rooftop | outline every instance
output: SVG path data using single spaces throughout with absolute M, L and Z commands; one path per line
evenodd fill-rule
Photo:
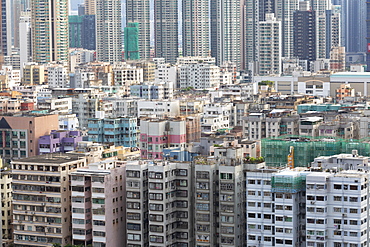
M 83 159 L 85 159 L 85 156 L 80 154 L 66 153 L 56 153 L 52 154 L 47 154 L 30 157 L 12 161 L 12 163 L 37 163 L 41 164 L 45 163 L 56 164 L 60 164 L 67 163 Z

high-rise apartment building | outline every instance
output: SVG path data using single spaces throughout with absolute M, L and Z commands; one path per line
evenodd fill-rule
M 88 167 L 78 169 L 71 173 L 71 184 L 72 232 L 73 245 L 90 245 L 102 247 L 106 246 L 115 247 L 124 246 L 126 236 L 125 232 L 126 222 L 126 211 L 125 188 L 124 184 L 125 178 L 125 166 L 113 160 L 107 160 L 89 164 Z
M 150 59 L 150 0 L 126 0 L 126 24 L 129 25 L 129 23 L 138 23 L 138 30 L 139 28 L 138 37 L 139 53 L 139 57 L 143 59 Z
M 13 4 L 11 0 L 2 0 L 1 3 L 2 8 L 1 11 L 1 28 L 2 26 L 0 33 L 0 51 L 3 56 L 8 56 L 12 55 L 12 46 L 13 42 L 12 37 L 13 33 L 12 22 L 12 4 Z
M 25 15 L 20 17 L 19 30 L 19 46 L 20 62 L 21 74 L 23 71 L 23 67 L 27 62 L 31 62 L 32 58 L 32 47 L 31 24 L 31 20 L 30 15 Z
M 331 9 L 327 10 L 326 11 L 326 58 L 330 58 L 330 53 L 331 49 L 336 48 L 342 46 L 341 19 L 341 6 L 336 5 L 332 5 Z
M 316 25 L 315 11 L 307 10 L 299 10 L 294 13 L 294 56 L 301 60 L 307 60 L 309 65 L 311 61 L 316 61 L 316 30 L 315 23 Z
M 176 59 L 178 56 L 178 0 L 171 0 L 167 1 L 163 0 L 154 0 L 154 27 L 155 49 L 155 57 L 161 58 L 165 58 L 165 62 L 173 64 L 176 63 Z
M 327 33 L 332 31 L 329 30 L 332 27 L 328 27 L 327 24 L 331 24 L 331 21 L 327 21 L 327 17 L 331 18 L 329 14 L 328 17 L 326 11 L 331 9 L 331 2 L 328 0 L 311 0 L 310 2 L 310 6 L 312 11 L 315 11 L 316 23 L 316 58 L 318 59 L 323 58 L 327 58 L 327 53 L 326 46 L 328 41 L 327 40 Z
M 366 35 L 367 33 L 366 40 L 367 44 L 366 48 L 367 56 L 366 54 L 367 67 L 367 71 L 370 71 L 370 11 L 367 11 L 366 20 Z M 367 1 L 366 4 L 367 9 L 370 9 L 370 1 Z
M 13 213 L 12 184 L 12 174 L 11 169 L 7 168 L 5 168 L 1 165 L 0 181 L 1 189 L 2 206 L 1 204 L 2 221 L 1 225 L 2 231 L 2 244 L 5 244 L 5 246 L 10 246 L 13 242 L 13 234 L 12 217 Z
M 84 0 L 84 7 L 85 9 L 84 14 L 87 15 L 95 15 L 96 13 L 96 0 Z
M 245 0 L 243 7 L 243 19 L 242 40 L 242 67 L 248 70 L 251 64 L 259 61 L 259 24 L 260 21 L 266 21 L 266 14 L 271 13 L 275 13 L 275 2 L 271 0 Z
M 294 20 L 293 16 L 295 11 L 298 10 L 298 0 L 278 0 L 275 4 L 276 12 L 275 10 L 275 15 L 280 22 L 281 20 L 282 26 L 282 56 L 285 57 L 290 58 L 293 56 L 294 52 L 294 33 L 293 35 L 294 27 Z
M 135 161 L 126 163 L 126 167 L 127 233 L 127 246 L 146 246 L 154 244 L 157 246 L 194 246 L 193 230 L 192 205 L 193 192 L 192 187 L 192 168 L 190 163 L 184 163 L 160 162 L 156 163 L 148 161 Z
M 260 21 L 259 26 L 260 30 L 259 35 L 260 35 L 259 40 L 260 44 L 259 55 L 259 75 L 280 75 L 282 68 L 282 47 L 281 26 L 281 22 L 277 21 L 273 13 L 270 13 L 266 15 L 265 21 Z
M 81 35 L 82 35 L 81 41 L 82 45 L 82 48 L 89 50 L 96 50 L 96 29 L 95 25 L 96 21 L 95 19 L 95 15 L 85 15 L 83 16 L 82 27 L 82 31 Z
M 368 37 L 364 31 L 368 22 L 366 21 L 370 11 L 366 8 L 369 1 L 357 0 L 340 0 L 339 3 L 342 9 L 341 13 L 342 17 L 341 23 L 342 29 L 342 45 L 346 47 L 346 52 L 367 52 L 367 44 L 366 37 Z
M 112 62 L 118 62 L 122 60 L 122 42 L 121 17 L 121 0 L 97 0 L 96 3 L 96 52 L 98 61 L 114 63 Z
M 32 47 L 33 61 L 39 63 L 45 63 L 53 61 L 68 61 L 69 36 L 68 19 L 68 0 L 32 0 L 31 3 L 32 14 L 31 18 L 32 24 Z
M 70 179 L 69 172 L 76 168 L 84 167 L 86 163 L 86 158 L 78 154 L 56 154 L 52 156 L 48 154 L 12 161 L 13 179 L 13 214 L 14 242 L 15 246 L 49 246 L 53 243 L 58 243 L 63 246 L 72 243 L 71 200 Z
M 225 62 L 234 62 L 237 66 L 238 69 L 240 69 L 242 56 L 241 53 L 242 49 L 241 45 L 242 39 L 241 33 L 242 29 L 242 25 L 241 10 L 242 9 L 240 1 L 226 0 L 210 0 L 211 9 L 210 7 L 211 29 L 211 55 L 216 58 L 216 64 L 219 65 Z
M 183 56 L 208 56 L 210 51 L 210 44 L 209 31 L 210 27 L 209 22 L 209 0 L 182 0 L 182 32 L 183 30 L 182 38 Z
M 137 23 L 127 23 L 127 25 L 124 29 L 124 54 L 125 60 L 136 60 L 140 59 L 139 44 L 139 24 Z
M 81 43 L 82 34 L 81 36 L 82 30 L 81 31 L 82 28 L 83 16 L 76 15 L 72 15 L 70 16 L 69 17 L 69 47 L 72 48 L 81 48 L 82 46 L 82 41 Z

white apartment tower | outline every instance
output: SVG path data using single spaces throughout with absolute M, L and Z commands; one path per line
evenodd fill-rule
M 241 45 L 241 34 L 242 28 L 241 1 L 225 0 L 210 0 L 211 9 L 210 15 L 211 19 L 211 53 L 212 57 L 216 57 L 216 65 L 219 65 L 225 62 L 232 62 L 236 64 L 238 69 L 240 69 L 242 56 L 241 55 L 242 48 Z
M 276 17 L 282 24 L 282 56 L 285 57 L 290 58 L 293 56 L 294 52 L 293 53 L 294 45 L 294 37 L 293 33 L 294 29 L 294 20 L 293 16 L 295 11 L 298 10 L 298 0 L 278 0 L 275 4 L 276 8 L 275 15 L 276 13 Z
M 261 21 L 259 24 L 260 31 L 259 32 L 260 37 L 259 38 L 259 75 L 280 75 L 281 71 L 282 63 L 282 45 L 281 26 L 281 22 L 276 20 L 275 16 L 271 13 L 272 14 L 266 14 L 266 21 Z
M 352 170 L 349 170 L 338 173 L 309 174 L 306 178 L 307 195 L 306 208 L 306 217 L 307 221 L 306 228 L 306 232 L 307 246 L 348 246 L 352 247 L 361 246 L 368 246 L 368 242 L 369 234 L 368 230 L 369 218 L 368 212 L 369 198 L 369 175 L 362 171 Z
M 99 61 L 112 63 L 122 61 L 122 56 L 121 17 L 121 0 L 96 0 L 96 37 L 97 59 Z
M 19 45 L 20 53 L 20 65 L 21 73 L 23 73 L 23 67 L 26 63 L 31 62 L 32 58 L 32 49 L 31 24 L 31 20 L 30 15 L 25 15 L 20 17 L 19 28 L 19 37 L 20 47 Z
M 126 3 L 126 23 L 139 23 L 139 33 L 138 38 L 140 57 L 142 59 L 150 59 L 150 0 L 127 0 Z
M 183 0 L 182 3 L 182 28 L 183 32 L 182 36 L 183 42 L 183 56 L 208 56 L 210 51 L 209 32 L 210 25 L 209 24 L 209 0 Z
M 214 65 L 206 63 L 196 63 L 192 64 L 184 65 L 179 66 L 180 88 L 192 87 L 196 89 L 204 89 L 215 88 L 219 87 L 220 83 L 220 68 Z

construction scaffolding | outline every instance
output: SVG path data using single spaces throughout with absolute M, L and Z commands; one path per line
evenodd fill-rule
M 305 167 L 310 166 L 311 162 L 313 162 L 316 157 L 323 156 L 329 156 L 344 153 L 350 153 L 354 150 L 358 150 L 358 155 L 370 156 L 370 144 L 369 139 L 356 140 L 322 137 L 312 138 L 314 137 L 296 136 L 283 136 L 276 138 L 270 138 L 262 139 L 261 143 L 262 155 L 264 158 L 267 166 L 280 167 L 285 167 L 288 161 L 287 156 L 290 151 L 290 146 L 294 147 L 294 161 L 295 167 Z
M 300 191 L 304 191 L 305 187 L 306 177 L 302 174 L 296 173 L 292 173 L 294 174 L 277 174 L 272 176 L 271 181 L 271 192 L 290 193 L 296 193 Z

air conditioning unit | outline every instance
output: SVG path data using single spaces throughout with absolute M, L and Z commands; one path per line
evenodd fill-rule
M 315 201 L 311 201 L 311 204 L 315 204 Z
M 306 238 L 309 239 L 312 237 L 308 235 Z

